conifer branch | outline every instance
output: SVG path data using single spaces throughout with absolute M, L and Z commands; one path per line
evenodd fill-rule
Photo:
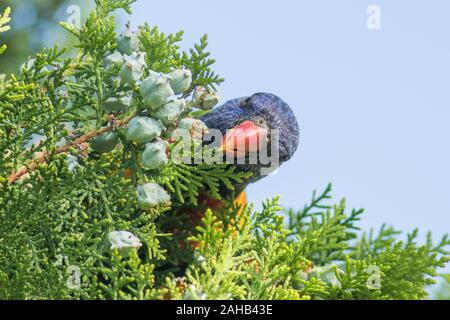
M 11 8 L 7 7 L 2 15 L 0 15 L 0 33 L 10 30 L 10 26 L 8 24 L 11 20 L 10 16 Z M 6 45 L 1 45 L 0 48 L 0 55 L 5 52 L 6 48 Z
M 115 123 L 90 132 L 85 134 L 70 142 L 65 145 L 58 148 L 52 152 L 44 152 L 35 159 L 30 162 L 27 166 L 23 166 L 20 170 L 12 174 L 8 178 L 8 183 L 11 184 L 15 182 L 25 175 L 29 172 L 35 170 L 38 165 L 43 163 L 52 156 L 70 151 L 71 148 L 75 148 L 80 147 L 85 143 L 94 138 L 104 133 L 112 131 L 118 127 L 124 126 L 136 115 L 134 114 L 121 120 L 117 120 Z
M 189 100 L 196 85 L 213 91 L 224 80 L 211 69 L 214 62 L 207 50 L 207 36 L 189 51 L 179 50 L 183 32 L 168 35 L 149 25 L 117 34 L 112 12 L 120 8 L 130 13 L 133 0 L 95 0 L 97 6 L 80 30 L 66 23 L 61 24 L 78 39 L 73 58 L 57 48 L 44 50 L 25 62 L 17 73 L 6 80 L 0 79 L 0 276 L 0 299 L 348 299 L 423 299 L 427 297 L 427 286 L 435 282 L 437 270 L 449 262 L 450 240 L 446 235 L 436 244 L 428 232 L 424 245 L 420 243 L 417 228 L 402 240 L 400 231 L 384 224 L 379 230 L 360 233 L 358 223 L 363 213 L 363 209 L 348 209 L 345 199 L 332 203 L 331 184 L 322 192 L 314 192 L 310 201 L 300 210 L 291 209 L 284 213 L 277 197 L 264 201 L 261 210 L 254 210 L 253 205 L 236 206 L 229 197 L 250 175 L 225 164 L 177 164 L 168 157 L 179 141 L 165 145 L 171 134 L 183 120 L 185 125 L 196 121 L 187 114 L 200 114 Z M 95 151 L 88 157 L 74 156 L 88 144 Z M 0 18 L 0 32 L 4 31 L 9 19 L 8 10 Z M 165 110 L 168 96 L 177 98 L 169 111 Z M 16 183 L 33 170 L 37 172 L 24 183 Z M 71 132 L 81 132 L 81 136 L 69 140 Z M 142 121 L 129 122 L 138 115 Z

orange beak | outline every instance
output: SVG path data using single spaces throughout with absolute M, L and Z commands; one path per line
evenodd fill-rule
M 248 120 L 235 127 L 227 131 L 222 141 L 222 143 L 219 147 L 219 151 L 221 151 L 228 155 L 240 158 L 240 157 L 244 157 L 249 154 L 258 152 L 267 140 L 268 131 L 264 128 L 257 125 L 253 122 Z

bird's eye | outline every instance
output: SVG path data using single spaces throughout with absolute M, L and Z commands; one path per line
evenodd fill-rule
M 258 125 L 265 126 L 266 123 L 265 123 L 264 119 L 260 118 L 256 120 L 256 122 Z

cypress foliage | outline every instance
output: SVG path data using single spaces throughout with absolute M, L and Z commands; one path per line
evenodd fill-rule
M 23 65 L 18 73 L 0 81 L 0 299 L 422 299 L 427 297 L 426 288 L 448 260 L 450 240 L 445 236 L 437 245 L 432 243 L 430 233 L 424 246 L 417 244 L 417 229 L 407 236 L 405 241 L 398 240 L 399 231 L 383 225 L 379 232 L 359 233 L 356 224 L 364 210 L 348 210 L 344 200 L 330 206 L 331 184 L 320 194 L 314 193 L 310 203 L 299 211 L 281 209 L 278 198 L 268 199 L 259 213 L 251 206 L 237 207 L 231 203 L 213 211 L 208 209 L 198 225 L 192 222 L 184 208 L 200 210 L 199 195 L 205 193 L 220 200 L 220 187 L 232 189 L 233 184 L 249 177 L 224 165 L 203 164 L 197 165 L 179 164 L 169 161 L 151 170 L 141 167 L 140 161 L 145 145 L 128 141 L 126 125 L 135 116 L 155 116 L 157 110 L 145 108 L 139 81 L 157 72 L 166 74 L 176 69 L 191 70 L 191 83 L 178 99 L 188 99 L 187 108 L 179 118 L 200 113 L 188 102 L 197 86 L 213 93 L 224 80 L 211 69 L 214 62 L 207 50 L 207 35 L 192 49 L 183 53 L 179 46 L 183 33 L 165 34 L 146 24 L 137 30 L 141 56 L 129 56 L 133 65 L 143 56 L 143 68 L 136 70 L 139 80 L 133 79 L 133 72 L 124 84 L 121 78 L 127 72 L 120 63 L 105 67 L 105 58 L 116 51 L 118 37 L 112 12 L 121 8 L 129 13 L 132 0 L 96 0 L 97 6 L 80 30 L 64 22 L 63 27 L 78 38 L 78 54 L 69 58 L 61 48 L 45 49 Z M 162 201 L 143 210 L 135 189 L 146 183 L 156 183 L 170 195 L 170 201 Z M 89 145 L 105 133 L 116 134 L 109 152 L 94 152 Z M 124 96 L 131 97 L 124 109 L 109 114 L 104 107 L 105 103 Z M 8 30 L 9 10 L 0 17 L 0 33 Z M 121 239 L 131 233 L 134 238 Z M 167 130 L 175 129 L 169 124 Z

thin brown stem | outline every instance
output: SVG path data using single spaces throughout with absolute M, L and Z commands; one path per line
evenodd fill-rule
M 49 158 L 51 154 L 58 154 L 67 152 L 71 148 L 79 146 L 93 138 L 106 132 L 112 131 L 119 126 L 124 126 L 136 115 L 134 114 L 121 120 L 116 121 L 114 124 L 92 131 L 63 146 L 56 149 L 53 153 L 45 152 L 34 160 L 30 162 L 27 166 L 24 166 L 19 170 L 8 177 L 8 183 L 11 184 L 18 180 L 30 171 L 36 170 L 37 165 L 43 163 Z

